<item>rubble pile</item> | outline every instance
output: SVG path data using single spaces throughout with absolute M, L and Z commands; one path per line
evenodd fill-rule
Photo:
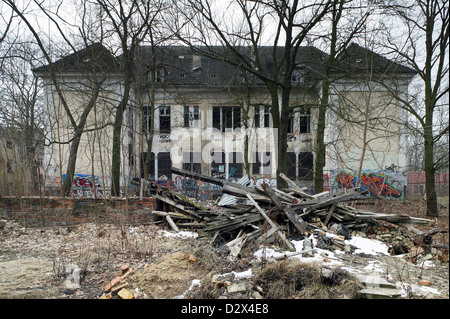
M 248 187 L 248 177 L 242 178 L 239 182 L 235 183 L 175 168 L 172 168 L 172 172 L 181 176 L 222 186 L 222 199 L 212 206 L 193 199 L 154 183 L 147 184 L 147 190 L 151 191 L 155 199 L 160 202 L 160 209 L 152 212 L 159 219 L 164 218 L 173 230 L 177 232 L 182 228 L 196 231 L 200 237 L 211 236 L 211 243 L 228 248 L 230 260 L 237 258 L 244 245 L 252 242 L 259 244 L 277 241 L 284 248 L 297 254 L 310 252 L 317 248 L 333 250 L 338 249 L 351 254 L 356 248 L 345 242 L 355 235 L 374 238 L 389 244 L 391 255 L 411 253 L 412 258 L 416 258 L 418 254 L 417 248 L 413 253 L 413 248 L 418 245 L 417 238 L 425 235 L 411 225 L 430 225 L 434 222 L 428 219 L 411 217 L 405 214 L 384 214 L 358 209 L 346 203 L 367 199 L 364 192 L 358 189 L 346 190 L 336 194 L 325 192 L 314 195 L 309 194 L 284 175 L 280 175 L 288 185 L 288 189 L 277 189 L 264 184 L 260 187 Z M 295 252 L 295 248 L 287 238 L 306 239 L 303 252 Z M 308 245 L 308 239 L 312 234 L 317 240 L 316 246 Z

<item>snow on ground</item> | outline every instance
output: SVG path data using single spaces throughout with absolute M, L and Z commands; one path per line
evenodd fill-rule
M 183 231 L 176 232 L 176 233 L 165 230 L 161 230 L 161 232 L 160 232 L 162 236 L 169 237 L 188 238 L 196 238 L 198 237 L 198 233 L 195 232 Z

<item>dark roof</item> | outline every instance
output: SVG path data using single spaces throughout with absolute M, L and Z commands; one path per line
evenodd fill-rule
M 400 74 L 413 76 L 417 73 L 412 69 L 403 65 L 388 59 L 381 55 L 362 47 L 355 43 L 351 43 L 339 58 L 337 66 L 333 71 L 340 73 L 344 73 L 352 75 L 361 74 L 364 76 L 366 73 L 366 66 L 375 74 L 383 75 L 384 74 Z
M 117 60 L 109 50 L 100 43 L 95 43 L 86 47 L 62 58 L 52 63 L 53 68 L 57 72 L 93 72 L 91 71 L 100 72 L 112 72 L 116 71 L 118 65 Z M 50 71 L 49 65 L 46 65 L 33 69 L 33 72 L 38 73 L 46 73 Z
M 234 84 L 237 85 L 241 84 L 247 80 L 257 84 L 263 83 L 249 72 L 244 72 L 243 68 L 239 66 L 238 59 L 235 53 L 223 46 L 190 48 L 186 46 L 165 46 L 163 47 L 158 47 L 154 50 L 156 59 L 157 71 L 164 70 L 164 84 L 169 85 L 205 85 L 209 86 Z M 313 47 L 300 47 L 297 56 L 296 64 L 298 68 L 304 68 L 306 72 L 306 79 L 305 83 L 311 83 L 318 78 L 322 64 L 323 58 L 327 55 Z M 273 59 L 273 47 L 266 46 L 258 47 L 258 52 L 262 66 L 268 75 L 272 77 Z M 141 60 L 147 63 L 147 72 L 152 70 L 151 64 L 153 51 L 152 47 L 148 46 L 141 47 Z M 253 54 L 250 47 L 236 47 L 237 51 L 245 58 L 250 58 Z M 282 58 L 283 48 L 279 47 L 277 51 L 278 60 Z M 213 58 L 201 53 L 207 52 L 218 57 Z M 229 63 L 230 60 L 236 63 Z M 226 58 L 220 59 L 221 56 Z
M 150 72 L 158 72 L 159 81 L 165 85 L 191 85 L 220 86 L 232 84 L 239 85 L 248 80 L 259 85 L 263 83 L 248 72 L 244 72 L 237 63 L 233 64 L 224 60 L 239 61 L 232 51 L 223 46 L 191 48 L 187 46 L 158 46 L 155 50 L 156 68 L 152 62 L 153 50 L 151 46 L 142 46 L 138 52 L 136 60 L 138 66 L 135 71 L 146 75 Z M 115 72 L 119 71 L 121 56 L 115 57 L 109 50 L 99 43 L 95 43 L 81 50 L 60 59 L 53 63 L 54 69 L 58 72 L 69 72 L 92 71 L 94 66 L 96 71 Z M 364 48 L 353 42 L 341 56 L 336 67 L 332 70 L 337 73 L 342 72 L 360 74 L 365 74 L 366 61 L 368 57 L 373 71 L 377 73 L 383 73 L 388 72 L 392 73 L 414 75 L 415 71 Z M 328 55 L 312 46 L 299 47 L 296 60 L 296 67 L 304 70 L 305 81 L 301 85 L 310 85 L 319 80 L 322 73 L 322 69 Z M 257 51 L 263 68 L 271 77 L 273 65 L 273 46 L 260 46 Z M 253 54 L 250 47 L 237 47 L 237 51 L 244 57 L 250 58 Z M 49 66 L 47 65 L 32 70 L 37 73 L 44 73 L 49 71 Z M 283 47 L 278 47 L 276 51 L 278 60 L 283 58 Z M 201 52 L 214 52 L 217 58 L 201 55 Z M 226 56 L 219 60 L 220 56 Z

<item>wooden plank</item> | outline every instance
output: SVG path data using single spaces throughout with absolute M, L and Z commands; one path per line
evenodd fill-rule
M 333 213 L 336 208 L 336 204 L 333 204 L 329 212 L 326 217 L 325 222 L 324 220 L 324 224 L 326 227 Z
M 217 185 L 222 186 L 224 185 L 225 180 L 220 179 L 193 172 L 173 167 L 171 169 L 172 173 L 174 173 L 180 175 L 185 176 L 201 181 L 206 182 Z
M 270 229 L 255 240 L 255 243 L 258 245 L 263 243 L 275 233 L 278 231 L 278 228 L 272 227 Z
M 172 206 L 177 209 L 178 209 L 187 214 L 198 219 L 202 219 L 202 217 L 198 216 L 198 215 L 191 211 L 186 209 L 183 205 L 181 205 L 170 199 L 164 196 L 157 194 L 156 194 L 152 197 L 155 199 L 160 200 Z
M 310 212 L 319 208 L 321 208 L 332 205 L 332 204 L 336 204 L 340 202 L 354 200 L 361 196 L 358 192 L 350 192 L 352 193 L 344 194 L 340 195 L 323 200 L 316 204 L 308 207 L 306 210 Z
M 252 194 L 247 194 L 248 199 L 250 200 L 260 213 L 267 221 L 272 227 L 277 229 L 277 233 L 289 249 L 290 250 L 295 251 L 295 248 L 292 243 L 288 241 L 284 234 L 279 230 L 277 226 L 267 215 L 264 211 L 253 198 L 251 195 Z
M 287 206 L 282 204 L 277 197 L 275 193 L 271 188 L 270 186 L 264 185 L 263 186 L 264 191 L 268 194 L 270 198 L 273 202 L 278 208 L 280 210 L 285 214 L 299 232 L 299 233 L 303 235 L 305 233 L 307 225 L 299 215 L 288 205 Z
M 179 232 L 179 229 L 178 228 L 172 219 L 168 214 L 166 217 L 165 217 L 169 224 L 172 228 L 174 231 Z
M 313 199 L 315 198 L 313 196 L 308 194 L 303 191 L 290 179 L 284 174 L 282 173 L 281 172 L 279 176 L 284 180 L 285 180 L 291 189 L 300 195 L 306 198 Z

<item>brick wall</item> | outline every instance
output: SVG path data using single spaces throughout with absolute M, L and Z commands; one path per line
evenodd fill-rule
M 83 199 L 77 198 L 68 198 L 64 199 L 56 197 L 46 197 L 41 199 L 37 197 L 19 199 L 15 197 L 0 197 L 0 218 L 15 220 L 29 227 L 38 226 L 69 226 L 87 222 L 110 223 L 119 223 L 129 225 L 136 225 L 149 222 L 153 220 L 152 212 L 155 208 L 155 203 L 153 198 L 137 199 L 107 199 L 109 200 L 87 198 Z

